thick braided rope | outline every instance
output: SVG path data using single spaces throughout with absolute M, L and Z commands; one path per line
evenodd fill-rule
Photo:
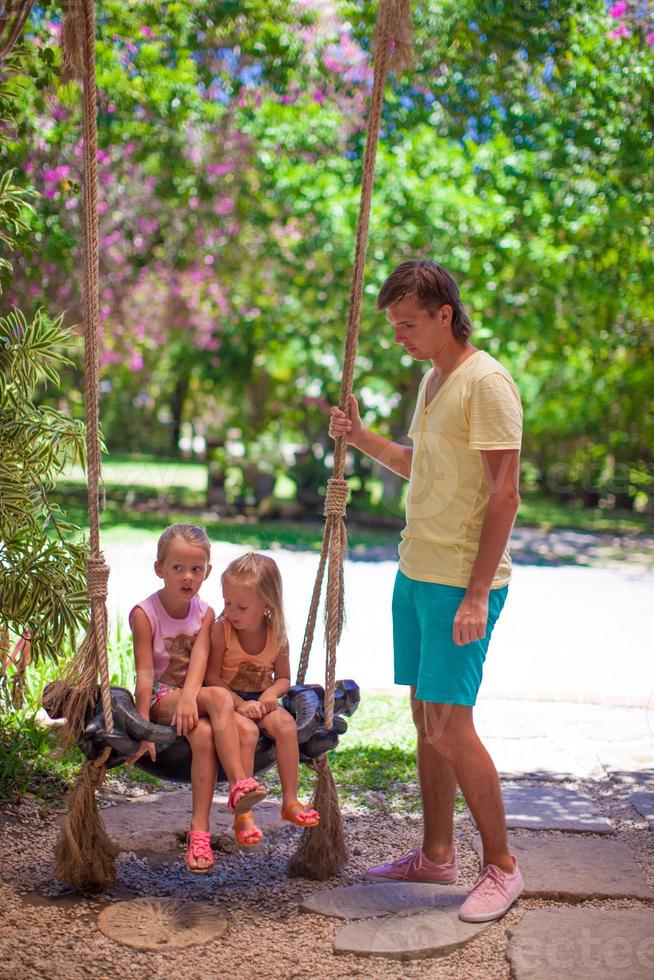
M 321 553 L 306 626 L 298 670 L 296 683 L 303 684 L 305 680 L 313 639 L 329 550 L 331 535 L 331 526 L 330 517 L 342 518 L 346 511 L 348 488 L 346 481 L 329 478 L 324 508 L 324 514 L 327 519 L 323 536 Z
M 398 0 L 382 0 L 380 9 L 375 50 L 374 74 L 367 130 L 360 203 L 356 234 L 354 262 L 350 293 L 348 321 L 344 355 L 343 372 L 340 395 L 340 408 L 349 414 L 349 403 L 352 392 L 354 371 L 358 344 L 369 222 L 374 182 L 377 149 L 386 78 L 388 70 L 391 40 L 391 26 L 398 7 Z M 343 478 L 347 440 L 342 436 L 336 442 L 333 476 L 338 479 Z
M 391 23 L 397 7 L 397 0 L 381 0 L 375 54 L 373 86 L 368 121 L 360 204 L 357 226 L 342 380 L 339 404 L 342 410 L 349 412 L 358 342 L 369 223 L 373 190 L 377 149 L 386 78 L 388 70 L 391 39 Z M 343 567 L 347 546 L 344 524 L 341 516 L 337 521 L 332 517 L 328 565 L 325 693 L 325 727 L 331 728 L 333 722 L 336 652 L 342 629 L 344 609 L 343 582 Z M 343 483 L 347 442 L 345 436 L 336 441 L 332 479 L 335 489 Z
M 21 33 L 34 4 L 34 0 L 9 0 L 4 5 L 4 10 L 0 15 L 0 64 L 7 58 Z
M 375 43 L 374 77 L 370 104 L 351 287 L 342 379 L 339 405 L 349 415 L 349 404 L 352 391 L 359 332 L 367 243 L 377 150 L 386 76 L 392 62 L 402 67 L 410 61 L 410 20 L 408 0 L 381 0 Z M 332 476 L 328 483 L 324 512 L 325 522 L 321 555 L 306 628 L 298 673 L 298 683 L 303 683 L 306 674 L 324 576 L 327 568 L 327 600 L 325 695 L 325 727 L 331 728 L 333 721 L 336 651 L 342 630 L 344 613 L 343 566 L 347 545 L 344 521 L 348 491 L 344 475 L 347 440 L 341 437 L 336 440 Z
M 107 629 L 106 597 L 109 570 L 100 551 L 99 520 L 100 445 L 99 424 L 99 275 L 97 143 L 95 45 L 95 12 L 93 0 L 71 0 L 75 16 L 67 19 L 66 31 L 70 31 L 71 43 L 64 45 L 66 77 L 78 76 L 82 71 L 83 91 L 84 231 L 83 290 L 85 361 L 86 438 L 88 467 L 88 506 L 90 530 L 90 553 L 88 561 L 88 587 L 96 655 L 101 684 L 101 692 L 106 730 L 112 731 L 113 727 L 106 639 Z

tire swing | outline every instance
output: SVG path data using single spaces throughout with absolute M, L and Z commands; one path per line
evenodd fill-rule
M 90 626 L 63 680 L 47 686 L 42 700 L 51 717 L 65 717 L 70 738 L 81 746 L 86 758 L 68 801 L 68 816 L 55 850 L 55 877 L 76 890 L 101 890 L 116 882 L 116 847 L 109 838 L 97 810 L 95 791 L 103 782 L 105 770 L 121 763 L 143 738 L 158 745 L 159 766 L 140 759 L 141 767 L 166 778 L 183 779 L 190 766 L 190 749 L 185 739 L 178 739 L 173 729 L 146 721 L 136 711 L 130 691 L 110 685 L 106 638 L 108 567 L 100 550 L 99 517 L 100 446 L 99 431 L 99 303 L 95 38 L 94 0 L 80 0 L 67 5 L 62 34 L 63 80 L 81 80 L 83 93 L 83 171 L 84 207 L 83 312 L 85 347 L 85 383 L 89 526 L 88 591 L 91 610 Z M 335 747 L 359 701 L 359 687 L 352 681 L 335 681 L 336 651 L 343 625 L 343 564 L 347 548 L 344 520 L 349 489 L 344 478 L 346 440 L 340 437 L 335 444 L 333 472 L 327 487 L 323 541 L 304 639 L 296 684 L 284 699 L 284 705 L 295 716 L 302 759 L 317 770 L 317 780 L 311 804 L 322 813 L 319 826 L 304 829 L 297 852 L 289 861 L 289 873 L 325 879 L 341 869 L 347 857 L 337 793 L 325 753 Z M 377 145 L 386 76 L 390 67 L 403 68 L 411 61 L 411 33 L 409 0 L 381 0 L 376 34 L 374 76 L 368 123 L 340 399 L 341 409 L 349 408 L 359 331 L 365 257 Z M 321 595 L 327 570 L 325 687 L 304 684 Z M 10 5 L 18 11 L 16 24 L 10 23 L 9 43 L 0 46 L 0 58 L 8 53 L 30 11 L 34 0 Z M 274 745 L 264 734 L 257 749 L 256 770 L 261 771 L 274 763 Z

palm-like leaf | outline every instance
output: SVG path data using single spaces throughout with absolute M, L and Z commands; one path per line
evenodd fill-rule
M 62 327 L 62 317 L 53 320 L 41 309 L 30 323 L 19 310 L 0 318 L 0 627 L 7 626 L 15 635 L 31 630 L 33 659 L 58 659 L 64 647 L 73 643 L 76 632 L 87 623 L 86 568 L 87 549 L 78 529 L 47 497 L 60 471 L 71 463 L 85 464 L 84 426 L 56 409 L 34 403 L 34 392 L 41 384 L 58 384 L 57 366 L 69 362 L 62 349 L 70 337 L 70 331 Z

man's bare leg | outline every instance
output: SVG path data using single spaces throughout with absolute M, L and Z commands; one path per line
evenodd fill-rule
M 492 760 L 476 733 L 472 715 L 472 707 L 461 705 L 451 705 L 428 702 L 416 702 L 417 713 L 421 718 L 421 741 L 429 745 L 433 752 L 422 750 L 428 760 L 423 799 L 425 818 L 425 829 L 435 830 L 435 840 L 441 848 L 447 839 L 445 827 L 444 793 L 436 788 L 431 781 L 440 775 L 447 779 L 447 769 L 434 758 L 439 755 L 449 763 L 480 833 L 483 847 L 483 865 L 494 864 L 510 875 L 515 869 L 515 863 L 508 850 L 504 808 L 498 775 Z M 446 784 L 450 794 L 452 785 L 451 781 Z M 426 857 L 435 860 L 426 849 Z
M 411 687 L 411 706 L 418 737 L 417 752 L 417 764 L 423 812 L 423 838 L 422 851 L 429 860 L 437 864 L 446 863 L 452 859 L 454 851 L 453 820 L 457 784 L 453 768 L 449 762 L 434 746 L 428 737 L 427 722 L 424 710 L 427 703 L 415 699 L 415 688 Z

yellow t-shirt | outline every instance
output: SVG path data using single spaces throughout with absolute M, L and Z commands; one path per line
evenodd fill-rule
M 408 433 L 413 442 L 413 456 L 406 510 L 407 523 L 401 534 L 399 569 L 409 578 L 466 588 L 477 553 L 483 519 L 490 497 L 479 450 L 520 449 L 522 433 L 522 411 L 519 393 L 508 371 L 487 352 L 477 351 L 455 369 L 425 409 L 425 393 L 430 371 L 424 376 L 419 389 L 415 413 Z M 492 589 L 508 584 L 512 570 L 508 544 L 493 578 Z

